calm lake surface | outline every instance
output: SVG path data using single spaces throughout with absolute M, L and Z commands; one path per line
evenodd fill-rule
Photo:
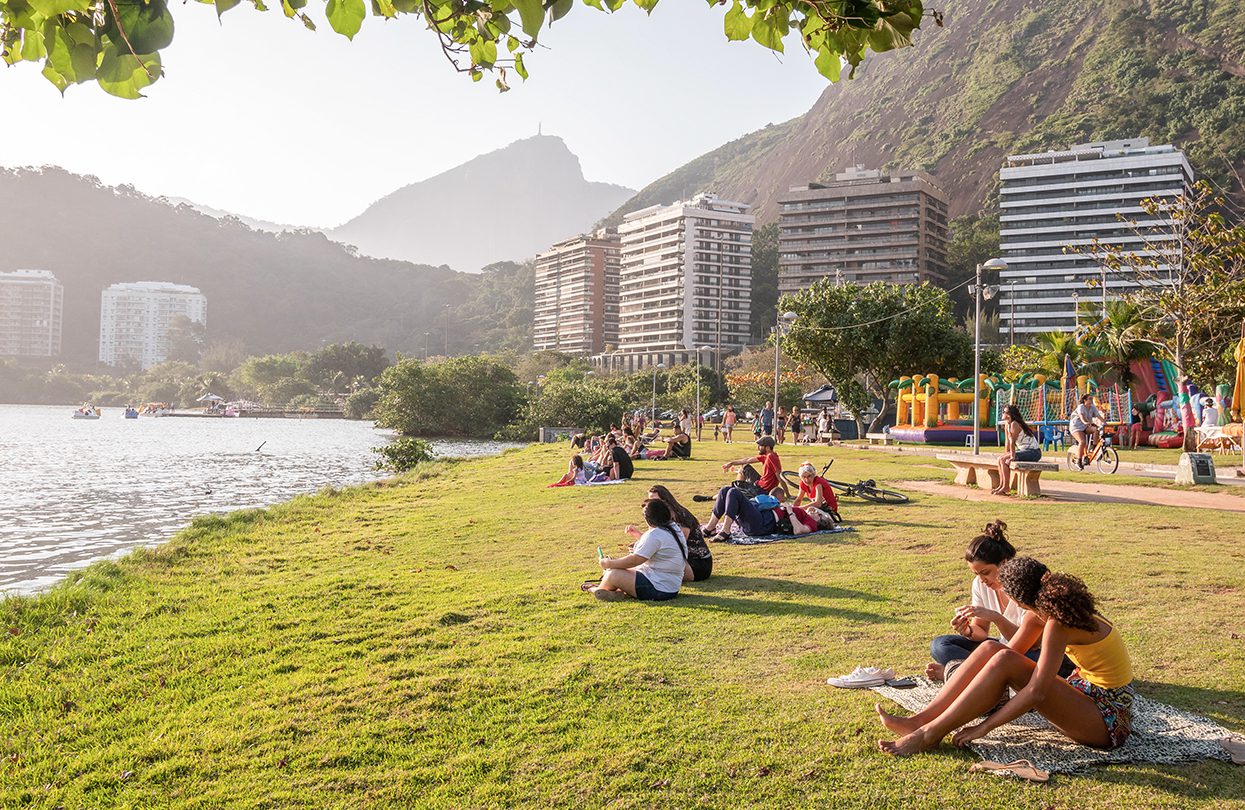
M 72 406 L 0 405 L 0 595 L 36 592 L 93 561 L 165 540 L 196 515 L 269 505 L 328 486 L 356 484 L 385 476 L 373 470 L 373 449 L 393 435 L 366 422 L 331 419 L 224 419 L 153 417 L 125 420 L 122 408 L 106 408 L 100 420 L 71 420 Z M 473 441 L 433 441 L 434 449 L 443 456 L 492 455 L 513 444 Z

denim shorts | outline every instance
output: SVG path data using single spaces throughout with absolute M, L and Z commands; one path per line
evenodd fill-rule
M 1023 462 L 1035 462 L 1041 460 L 1042 450 L 1035 448 L 1022 450 L 1014 452 L 1014 461 Z
M 676 592 L 665 592 L 656 589 L 643 572 L 636 572 L 636 579 L 635 583 L 636 591 L 636 599 L 643 601 L 663 601 L 675 598 L 679 594 Z

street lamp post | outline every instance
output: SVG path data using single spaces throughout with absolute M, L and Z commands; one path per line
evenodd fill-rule
M 445 331 L 444 335 L 445 345 L 445 355 L 448 359 L 449 355 L 448 347 L 449 345 L 449 330 L 450 308 L 450 304 L 445 304 L 443 305 L 445 317 Z
M 777 314 L 775 330 L 775 366 L 772 409 L 776 420 L 779 401 L 780 347 L 784 329 L 784 324 L 789 327 L 798 317 L 796 312 L 788 312 Z
M 981 350 L 980 327 L 983 295 L 988 298 L 993 296 L 993 290 L 989 291 L 983 290 L 982 277 L 984 270 L 999 271 L 1005 270 L 1008 265 L 1003 259 L 993 258 L 976 266 L 976 272 L 974 289 L 975 303 L 974 326 L 974 364 L 972 426 L 972 453 L 977 456 L 980 452 L 980 395 L 981 379 L 980 360 Z
M 696 412 L 695 419 L 696 439 L 699 443 L 701 439 L 702 410 L 701 399 L 701 357 L 704 352 L 712 351 L 712 347 L 703 346 L 696 349 Z
M 1016 282 L 1012 280 L 1009 284 L 1010 318 L 1009 323 L 1009 341 L 1011 346 L 1015 346 L 1015 288 Z
M 663 370 L 667 367 L 662 363 L 656 363 L 653 368 L 652 395 L 651 415 L 654 425 L 657 421 L 656 400 L 656 392 L 657 374 L 658 370 Z

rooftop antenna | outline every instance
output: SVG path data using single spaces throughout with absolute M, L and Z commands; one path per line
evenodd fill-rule
M 541 136 L 543 133 L 543 124 L 542 122 L 538 122 L 538 136 Z

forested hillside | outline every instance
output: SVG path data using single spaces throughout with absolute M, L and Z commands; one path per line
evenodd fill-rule
M 791 186 L 826 178 L 848 165 L 923 169 L 934 173 L 950 194 L 952 215 L 969 214 L 990 206 L 1000 164 L 1006 155 L 1061 147 L 1085 141 L 1145 135 L 1153 142 L 1174 142 L 1186 148 L 1196 169 L 1240 191 L 1232 170 L 1245 168 L 1245 3 L 1240 0 L 1111 0 L 1089 3 L 1066 0 L 946 0 L 946 27 L 922 27 L 915 48 L 872 56 L 859 78 L 829 87 L 805 116 L 752 133 L 701 157 L 643 189 L 616 214 L 710 190 L 752 204 L 762 223 L 776 219 L 778 198 Z

